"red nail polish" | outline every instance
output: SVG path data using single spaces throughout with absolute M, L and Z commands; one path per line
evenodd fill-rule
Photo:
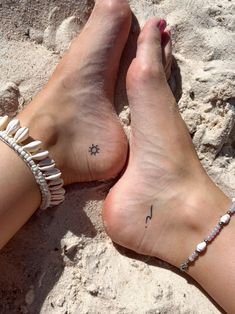
M 161 34 L 161 43 L 162 47 L 165 47 L 169 41 L 169 36 L 167 32 L 166 31 L 162 33 Z
M 163 30 L 164 31 L 167 25 L 167 22 L 163 19 L 161 20 L 160 20 L 157 26 L 162 34 Z

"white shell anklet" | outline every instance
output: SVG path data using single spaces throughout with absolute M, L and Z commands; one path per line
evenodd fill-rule
M 3 116 L 5 117 L 0 117 L 0 139 L 18 154 L 31 170 L 40 189 L 41 195 L 41 202 L 40 209 L 44 210 L 49 207 L 57 205 L 64 201 L 65 197 L 65 191 L 63 188 L 64 181 L 61 178 L 61 173 L 59 169 L 55 168 L 55 161 L 49 158 L 49 152 L 41 149 L 41 141 L 33 141 L 24 145 L 23 143 L 29 136 L 29 129 L 25 127 L 21 127 L 19 119 L 14 119 L 9 122 L 8 116 Z
M 232 204 L 230 208 L 226 213 L 226 214 L 221 217 L 219 222 L 204 241 L 198 244 L 195 251 L 189 256 L 187 260 L 180 265 L 180 270 L 184 272 L 187 271 L 191 264 L 193 264 L 198 257 L 199 257 L 200 253 L 204 252 L 207 247 L 207 245 L 211 243 L 217 236 L 221 231 L 225 225 L 229 224 L 231 218 L 235 213 L 235 198 L 232 199 Z

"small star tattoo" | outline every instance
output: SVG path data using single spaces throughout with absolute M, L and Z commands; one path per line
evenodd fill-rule
M 100 151 L 100 149 L 98 145 L 91 144 L 93 145 L 90 147 L 89 146 L 89 151 L 90 155 L 92 155 L 96 156 L 96 153 L 97 155 Z

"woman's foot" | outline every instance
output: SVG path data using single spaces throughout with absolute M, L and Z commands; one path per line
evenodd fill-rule
M 193 251 L 198 243 L 203 240 L 207 233 L 217 222 L 220 211 L 224 213 L 230 202 L 210 180 L 203 169 L 195 151 L 188 131 L 179 113 L 173 96 L 166 79 L 166 64 L 170 64 L 171 54 L 171 43 L 168 39 L 162 58 L 161 36 L 158 26 L 160 20 L 152 19 L 146 24 L 139 37 L 136 59 L 132 63 L 129 70 L 127 80 L 127 89 L 131 111 L 132 129 L 131 133 L 129 162 L 124 175 L 112 189 L 105 202 L 103 213 L 104 224 L 109 235 L 115 242 L 139 253 L 158 257 L 176 266 L 180 265 Z M 165 61 L 165 70 L 163 65 Z
M 127 140 L 113 106 L 114 91 L 121 55 L 127 40 L 131 24 L 131 12 L 126 0 L 97 0 L 95 7 L 89 20 L 79 37 L 72 42 L 69 50 L 62 59 L 49 82 L 42 92 L 33 100 L 19 116 L 22 125 L 29 126 L 32 138 L 40 139 L 57 163 L 62 172 L 63 178 L 66 184 L 76 182 L 109 179 L 116 176 L 125 165 L 128 147 Z

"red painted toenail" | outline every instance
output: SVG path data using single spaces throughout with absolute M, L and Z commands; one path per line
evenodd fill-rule
M 167 24 L 166 20 L 162 19 L 163 20 L 160 20 L 158 24 L 157 25 L 157 26 L 162 34 L 163 30 L 164 31 L 167 25 Z
M 161 45 L 164 47 L 167 45 L 171 37 L 169 33 L 169 31 L 165 31 L 161 33 Z

